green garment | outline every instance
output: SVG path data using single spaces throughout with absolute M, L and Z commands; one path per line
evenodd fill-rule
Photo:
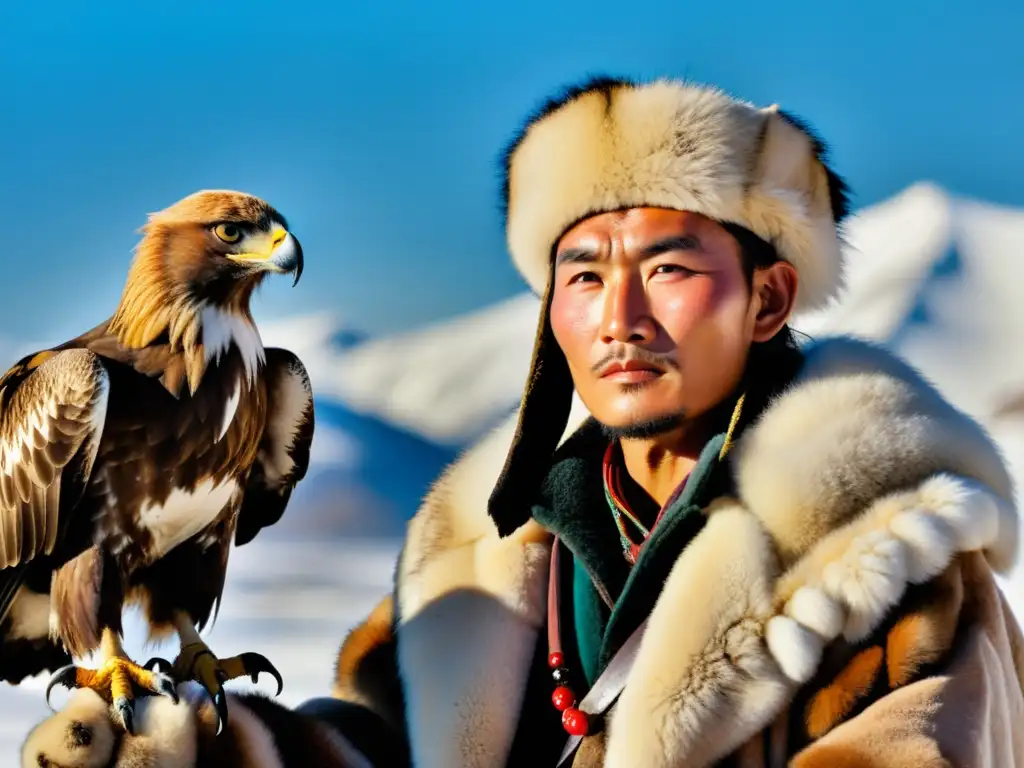
M 571 590 L 563 590 L 562 623 L 571 622 L 581 671 L 591 686 L 620 646 L 652 610 L 666 578 L 685 547 L 706 521 L 701 511 L 712 498 L 726 492 L 730 482 L 728 459 L 718 460 L 726 434 L 724 430 L 708 441 L 679 496 L 672 502 L 652 532 L 632 569 L 624 558 L 616 525 L 604 497 L 601 467 L 607 441 L 596 424 L 590 423 L 581 428 L 562 448 L 542 488 L 540 499 L 531 512 L 536 520 L 559 537 L 572 556 L 565 558 L 571 571 Z M 570 633 L 564 633 L 563 643 L 571 642 Z

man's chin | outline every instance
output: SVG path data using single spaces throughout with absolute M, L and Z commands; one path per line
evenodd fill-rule
M 656 437 L 676 430 L 684 425 L 686 417 L 683 411 L 657 415 L 635 419 L 618 424 L 608 424 L 598 420 L 603 433 L 610 439 L 644 439 Z

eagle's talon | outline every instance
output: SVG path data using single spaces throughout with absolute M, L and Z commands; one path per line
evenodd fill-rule
M 213 696 L 215 707 L 218 717 L 218 721 L 216 735 L 219 735 L 228 722 L 228 712 L 225 692 L 223 688 L 218 688 L 217 692 Z
M 128 734 L 134 736 L 134 712 L 132 703 L 130 699 L 126 697 L 119 697 L 114 700 L 114 707 L 125 730 Z
M 197 640 L 184 644 L 173 665 L 177 677 L 182 680 L 189 679 L 199 683 L 211 698 L 218 715 L 217 734 L 221 733 L 228 721 L 226 693 L 223 686 L 230 680 L 248 676 L 254 684 L 258 682 L 260 673 L 269 673 L 277 682 L 277 696 L 283 691 L 283 678 L 274 665 L 264 656 L 258 653 L 248 652 L 224 659 L 218 659 L 202 641 Z
M 252 652 L 245 652 L 236 657 L 241 664 L 244 670 L 249 673 L 250 678 L 254 684 L 258 683 L 259 676 L 260 672 L 265 672 L 273 676 L 277 683 L 278 689 L 275 696 L 279 696 L 283 690 L 283 679 L 281 675 L 274 665 L 264 656 L 260 654 Z
M 144 694 L 168 696 L 177 704 L 179 700 L 175 681 L 170 676 L 147 670 L 126 657 L 118 655 L 109 657 L 98 669 L 89 669 L 72 664 L 61 668 L 51 677 L 45 692 L 46 704 L 52 711 L 56 711 L 49 702 L 53 687 L 59 684 L 69 689 L 91 689 L 106 702 L 113 706 L 126 730 L 132 734 L 134 712 L 132 702 L 139 690 Z
M 78 670 L 74 664 L 70 664 L 58 669 L 52 676 L 45 690 L 45 700 L 48 707 L 54 712 L 57 712 L 50 704 L 50 695 L 53 688 L 59 684 L 69 689 L 76 687 L 76 682 Z
M 161 657 L 153 657 L 146 662 L 143 666 L 144 669 L 161 674 L 160 669 L 157 669 L 158 666 L 167 672 L 162 673 L 163 674 L 170 674 L 174 668 L 170 662 Z

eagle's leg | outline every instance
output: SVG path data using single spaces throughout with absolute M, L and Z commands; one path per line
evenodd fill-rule
M 274 676 L 278 686 L 277 695 L 283 690 L 283 680 L 279 672 L 267 658 L 259 654 L 249 652 L 225 659 L 218 659 L 201 638 L 192 619 L 186 612 L 177 611 L 174 621 L 181 643 L 181 648 L 178 656 L 170 666 L 174 677 L 179 680 L 193 680 L 201 684 L 214 700 L 219 719 L 217 733 L 221 732 L 228 719 L 225 693 L 222 684 L 231 679 L 247 676 L 256 684 L 262 671 Z M 167 666 L 163 659 L 152 659 L 146 666 L 155 666 L 154 661 Z
M 177 703 L 178 699 L 174 681 L 168 676 L 142 668 L 131 660 L 124 651 L 119 635 L 114 629 L 104 628 L 101 638 L 100 654 L 102 661 L 97 670 L 69 665 L 62 668 L 53 675 L 46 689 L 46 699 L 48 705 L 50 692 L 55 685 L 60 684 L 68 688 L 90 688 L 100 695 L 103 699 L 114 706 L 126 731 L 133 735 L 133 702 L 136 692 L 165 695 Z

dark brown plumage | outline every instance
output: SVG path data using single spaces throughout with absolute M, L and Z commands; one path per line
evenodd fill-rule
M 224 707 L 218 671 L 230 677 L 273 669 L 261 656 L 218 662 L 203 646 L 196 631 L 207 624 L 221 596 L 231 541 L 247 544 L 261 528 L 277 522 L 308 465 L 314 422 L 312 394 L 304 366 L 290 351 L 263 347 L 248 306 L 253 290 L 272 272 L 301 274 L 303 252 L 280 214 L 262 200 L 240 192 L 199 192 L 150 217 L 130 269 L 120 303 L 111 318 L 71 341 L 20 360 L 0 380 L 0 676 L 12 683 L 102 647 L 107 662 L 98 671 L 66 668 L 54 678 L 69 685 L 93 687 L 115 702 L 130 726 L 132 694 L 123 681 L 128 678 L 144 689 L 172 694 L 168 680 L 131 664 L 120 648 L 121 616 L 125 603 L 141 602 L 157 635 L 177 630 L 184 647 L 176 675 L 199 678 Z

